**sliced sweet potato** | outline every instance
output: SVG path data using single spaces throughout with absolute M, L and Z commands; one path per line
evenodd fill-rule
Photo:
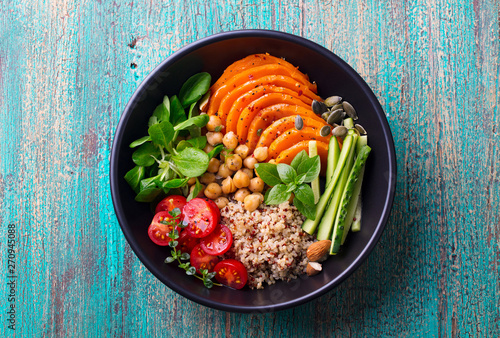
M 301 151 L 304 150 L 309 154 L 309 144 L 310 140 L 305 140 L 296 144 L 289 148 L 284 150 L 278 155 L 276 159 L 276 163 L 283 163 L 290 164 L 295 156 Z M 317 145 L 318 155 L 320 156 L 321 166 L 321 175 L 325 175 L 327 165 L 328 145 L 327 143 L 321 141 L 317 141 Z
M 284 117 L 274 122 L 267 128 L 263 131 L 256 146 L 257 147 L 269 147 L 273 141 L 287 130 L 295 128 L 295 123 L 296 115 Z M 321 122 L 316 120 L 309 117 L 302 117 L 304 127 L 311 127 L 319 130 L 327 123 L 324 121 Z
M 235 130 L 229 128 L 233 125 L 227 125 L 227 131 L 234 131 L 238 136 L 240 143 L 244 143 L 247 138 L 248 130 L 250 125 L 252 121 L 259 112 L 263 109 L 269 106 L 282 103 L 283 104 L 288 104 L 300 106 L 307 108 L 311 107 L 293 96 L 285 94 L 277 93 L 270 93 L 262 96 L 243 109 L 241 113 L 237 119 L 237 129 Z
M 327 137 L 322 137 L 319 133 L 320 129 L 308 127 L 304 127 L 301 131 L 294 128 L 287 130 L 273 141 L 269 147 L 269 154 L 268 159 L 275 158 L 283 151 L 294 146 L 296 144 L 304 140 L 315 140 L 323 142 L 328 143 L 331 136 Z
M 296 97 L 309 104 L 314 100 L 322 101 L 322 99 L 305 85 L 290 77 L 281 75 L 269 75 L 260 78 L 248 81 L 228 93 L 226 96 L 211 100 L 207 110 L 206 110 L 209 115 L 213 115 L 217 114 L 225 126 L 225 122 L 231 108 L 237 99 L 249 91 L 258 87 L 258 86 L 273 85 L 279 87 L 287 88 L 296 92 Z
M 251 123 L 248 132 L 246 144 L 252 152 L 253 151 L 263 131 L 275 121 L 283 117 L 299 115 L 303 117 L 308 117 L 318 121 L 319 122 L 325 122 L 322 118 L 317 115 L 310 109 L 306 109 L 301 106 L 285 104 L 277 104 L 263 109 L 257 114 Z
M 280 87 L 269 85 L 262 85 L 264 86 L 259 86 L 249 91 L 242 95 L 235 101 L 233 103 L 226 118 L 221 117 L 224 114 L 218 114 L 223 124 L 226 123 L 226 131 L 232 131 L 236 133 L 238 121 L 242 112 L 243 112 L 246 107 L 250 107 L 254 102 L 262 97 L 262 96 L 273 93 L 279 94 L 283 94 L 283 97 L 296 97 L 297 93 L 294 91 L 287 88 Z M 305 107 L 311 107 L 312 100 L 308 99 L 305 101 L 301 100 Z M 264 102 L 258 105 L 263 106 Z

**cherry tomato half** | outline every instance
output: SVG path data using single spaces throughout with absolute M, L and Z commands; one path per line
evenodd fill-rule
M 182 231 L 178 239 L 177 238 L 178 244 L 177 249 L 184 253 L 188 253 L 190 254 L 195 246 L 199 244 L 200 240 L 200 239 L 192 237 L 185 231 Z
M 182 211 L 187 202 L 185 197 L 178 195 L 172 195 L 166 197 L 157 204 L 155 211 L 156 214 L 160 211 L 169 211 L 169 212 L 176 208 L 180 208 L 181 214 L 180 218 L 182 221 L 183 217 Z
M 217 206 L 215 202 L 213 200 L 206 198 L 204 198 L 209 204 L 213 210 L 213 211 L 217 216 L 217 222 L 215 223 L 219 224 L 221 219 L 220 210 Z
M 184 220 L 187 224 L 185 229 L 189 234 L 191 236 L 197 238 L 201 238 L 210 234 L 216 228 L 218 218 L 217 214 L 209 202 L 201 198 L 193 198 L 184 207 L 183 212 L 184 216 Z
M 197 272 L 200 273 L 200 269 L 206 269 L 210 272 L 214 271 L 214 267 L 215 267 L 219 260 L 217 256 L 209 255 L 201 248 L 200 243 L 193 248 L 190 257 L 190 264 L 195 267 Z
M 240 289 L 244 287 L 247 283 L 248 277 L 247 271 L 245 267 L 241 262 L 234 259 L 226 259 L 221 261 L 215 266 L 214 270 L 216 273 L 215 277 L 217 281 L 232 288 L 236 289 Z
M 156 244 L 162 246 L 166 246 L 172 239 L 168 236 L 169 232 L 173 230 L 175 225 L 175 229 L 180 233 L 182 229 L 178 226 L 176 226 L 179 222 L 178 220 L 174 220 L 168 211 L 161 211 L 156 213 L 148 229 L 148 234 L 152 241 Z
M 229 228 L 223 225 L 218 225 L 214 231 L 207 236 L 203 238 L 200 243 L 203 250 L 207 253 L 213 255 L 218 255 L 223 254 L 229 250 L 233 242 L 232 234 Z

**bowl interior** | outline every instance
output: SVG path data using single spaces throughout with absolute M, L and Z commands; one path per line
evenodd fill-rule
M 152 273 L 170 288 L 184 296 L 199 303 L 223 310 L 245 312 L 278 310 L 301 304 L 326 292 L 341 282 L 364 260 L 378 240 L 387 220 L 392 202 L 394 189 L 395 166 L 394 147 L 391 134 L 384 114 L 372 91 L 354 70 L 331 52 L 316 44 L 298 37 L 271 31 L 239 31 L 217 35 L 201 40 L 178 51 L 156 68 L 139 87 L 127 106 L 121 118 L 114 140 L 111 161 L 111 185 L 113 201 L 118 219 L 126 238 L 139 258 Z M 154 109 L 161 101 L 163 96 L 176 94 L 185 80 L 190 76 L 201 71 L 209 72 L 214 82 L 229 64 L 252 53 L 265 53 L 284 58 L 296 66 L 318 84 L 319 94 L 323 97 L 339 95 L 354 105 L 359 115 L 358 123 L 362 124 L 369 133 L 369 144 L 373 149 L 367 164 L 362 194 L 364 203 L 362 230 L 357 233 L 350 233 L 340 255 L 330 257 L 323 265 L 323 272 L 311 278 L 304 276 L 290 282 L 279 282 L 262 290 L 234 290 L 218 287 L 206 289 L 199 280 L 188 276 L 174 264 L 165 264 L 164 259 L 169 255 L 169 249 L 154 245 L 147 236 L 147 229 L 153 214 L 148 204 L 135 202 L 133 192 L 122 177 L 133 167 L 131 156 L 133 151 L 127 146 L 134 140 L 147 134 L 147 122 Z

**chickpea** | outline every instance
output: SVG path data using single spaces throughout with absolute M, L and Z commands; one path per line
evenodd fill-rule
M 225 178 L 229 176 L 233 175 L 234 171 L 233 171 L 224 163 L 222 164 L 221 164 L 218 170 L 217 175 L 221 177 L 221 178 Z
M 218 132 L 221 130 L 222 123 L 221 119 L 218 116 L 212 115 L 211 114 L 208 122 L 206 126 L 207 130 L 211 132 L 215 131 Z
M 257 209 L 261 203 L 261 201 L 260 196 L 253 194 L 249 194 L 251 195 L 247 195 L 244 199 L 244 207 L 247 211 L 251 212 Z
M 193 177 L 188 180 L 188 185 L 191 186 L 195 184 L 196 182 L 196 178 Z
M 248 175 L 244 172 L 242 170 L 238 170 L 235 174 L 233 178 L 234 185 L 238 188 L 243 188 L 248 187 L 250 183 L 250 179 Z
M 268 156 L 268 147 L 259 147 L 255 149 L 253 155 L 256 159 L 257 161 L 262 162 L 266 160 Z
M 226 159 L 226 163 L 229 169 L 235 171 L 239 170 L 242 166 L 242 160 L 240 156 L 235 154 Z
M 248 146 L 241 144 L 242 145 L 238 145 L 234 151 L 237 154 L 243 159 L 244 159 L 248 156 L 249 150 Z
M 204 195 L 208 198 L 213 199 L 219 198 L 222 193 L 221 185 L 220 187 L 218 183 L 213 182 L 209 184 L 208 184 L 204 191 Z
M 246 168 L 242 168 L 241 170 L 246 173 L 249 177 L 251 180 L 253 177 L 253 170 Z
M 222 192 L 225 194 L 229 194 L 234 192 L 238 189 L 237 188 L 234 183 L 232 178 L 229 175 L 227 178 L 222 181 Z
M 204 152 L 208 154 L 209 153 L 215 148 L 211 145 L 207 143 L 204 149 L 203 150 Z
M 276 160 L 274 159 L 272 159 L 267 162 L 271 164 L 276 164 Z
M 220 162 L 217 158 L 212 158 L 211 160 L 210 158 L 209 164 L 207 170 L 210 173 L 215 173 L 219 170 Z
M 215 182 L 216 178 L 215 179 L 215 174 L 213 173 L 206 172 L 201 176 L 200 181 L 202 183 L 207 184 Z
M 205 187 L 206 186 L 202 184 L 202 188 L 200 192 L 199 192 L 197 196 L 193 196 L 196 197 L 203 197 Z M 196 185 L 192 185 L 190 188 L 190 193 L 192 193 Z
M 260 200 L 260 203 L 263 203 L 264 201 L 264 195 L 261 193 L 257 192 L 252 194 L 253 195 L 259 196 Z
M 255 177 L 250 180 L 248 188 L 253 192 L 262 192 L 264 188 L 264 182 L 261 178 L 257 177 Z
M 215 202 L 219 209 L 221 209 L 225 207 L 229 202 L 229 200 L 225 197 L 218 197 L 215 201 Z
M 206 133 L 207 141 L 210 145 L 214 146 L 218 144 L 222 143 L 223 138 L 223 134 L 220 132 L 208 132 Z
M 228 149 L 232 149 L 234 150 L 238 145 L 238 138 L 234 132 L 233 131 L 229 131 L 229 132 L 225 134 L 223 138 L 223 142 L 224 146 Z
M 259 162 L 252 156 L 248 156 L 250 157 L 245 158 L 244 163 L 245 167 L 253 170 L 255 168 L 255 164 Z
M 246 188 L 241 188 L 234 194 L 234 198 L 238 201 L 240 202 L 244 202 L 245 197 L 249 195 L 250 195 L 250 191 Z
M 219 155 L 222 162 L 225 162 L 226 158 L 230 157 L 232 154 L 232 152 L 231 151 L 227 149 L 223 149 L 220 153 L 220 155 Z

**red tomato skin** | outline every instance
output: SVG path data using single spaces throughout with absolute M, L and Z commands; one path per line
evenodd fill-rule
M 171 211 L 176 208 L 179 208 L 181 212 L 180 218 L 182 221 L 183 217 L 182 211 L 187 202 L 185 197 L 184 196 L 176 195 L 172 195 L 166 197 L 159 202 L 156 207 L 155 212 L 156 214 L 160 211 Z
M 148 234 L 151 240 L 156 244 L 162 246 L 167 246 L 172 239 L 167 235 L 174 227 L 164 224 L 160 223 L 164 218 L 168 220 L 173 218 L 168 211 L 161 211 L 156 213 L 151 223 L 148 228 Z M 180 234 L 182 229 L 178 226 L 175 226 L 175 228 Z M 178 224 L 179 222 L 177 219 L 176 223 Z
M 181 252 L 190 254 L 195 246 L 199 244 L 200 240 L 200 239 L 192 237 L 186 231 L 182 231 L 177 241 L 178 241 L 178 245 L 177 247 Z
M 184 207 L 183 212 L 184 216 L 184 220 L 187 224 L 185 229 L 189 234 L 191 236 L 197 238 L 201 238 L 210 234 L 217 226 L 217 215 L 214 211 L 213 207 L 205 199 L 199 198 L 193 198 Z
M 233 242 L 233 237 L 231 232 L 229 228 L 221 224 L 216 227 L 214 231 L 207 236 L 201 239 L 200 243 L 203 250 L 207 253 L 213 255 L 221 255 L 225 253 L 230 249 Z
M 216 264 L 214 270 L 216 273 L 215 277 L 218 282 L 225 285 L 235 289 L 239 289 L 243 288 L 246 284 L 248 280 L 248 275 L 247 271 L 245 267 L 241 262 L 234 259 L 225 259 Z
M 219 260 L 217 256 L 210 255 L 203 251 L 199 243 L 193 249 L 190 255 L 190 264 L 195 267 L 197 272 L 200 273 L 200 269 L 206 269 L 210 272 L 213 272 L 215 267 Z
M 216 213 L 217 217 L 217 222 L 215 223 L 219 224 L 221 219 L 220 209 L 217 206 L 213 200 L 206 198 L 204 199 L 208 202 L 212 209 L 215 215 Z

